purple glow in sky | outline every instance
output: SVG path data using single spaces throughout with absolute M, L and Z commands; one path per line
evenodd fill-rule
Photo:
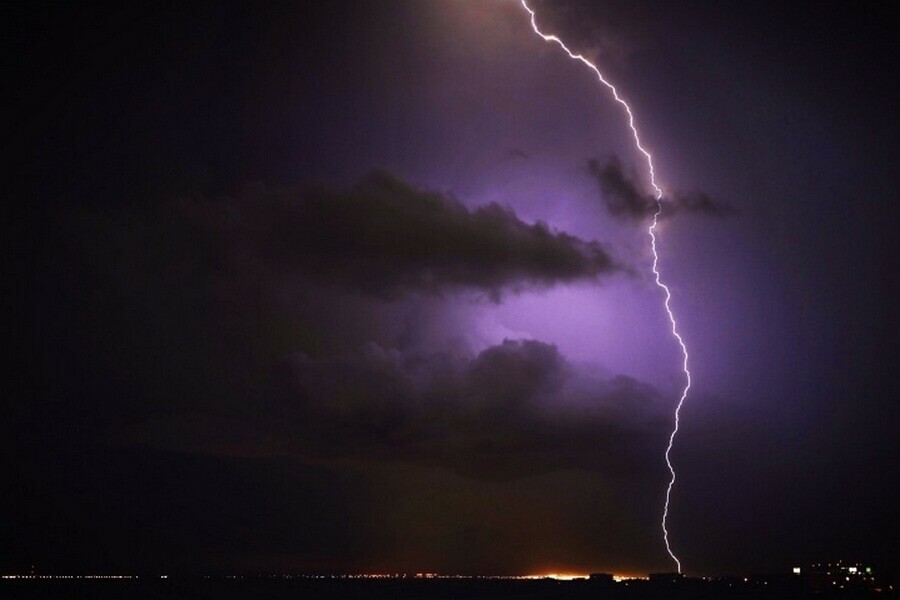
M 610 369 L 666 386 L 677 385 L 678 356 L 668 336 L 665 315 L 660 315 L 657 293 L 647 275 L 652 258 L 643 230 L 611 221 L 601 205 L 596 184 L 587 174 L 586 158 L 614 154 L 636 157 L 628 126 L 603 92 L 578 65 L 535 46 L 533 37 L 516 29 L 515 17 L 503 3 L 448 5 L 434 3 L 429 6 L 442 30 L 441 36 L 459 41 L 433 59 L 447 70 L 436 69 L 432 72 L 466 72 L 465 81 L 437 77 L 422 121 L 441 123 L 441 114 L 468 115 L 461 131 L 446 132 L 445 143 L 429 145 L 426 169 L 396 165 L 395 169 L 430 189 L 447 190 L 472 207 L 496 201 L 509 206 L 525 221 L 544 221 L 552 228 L 615 244 L 615 249 L 637 264 L 635 277 L 622 277 L 618 283 L 601 290 L 591 284 L 511 295 L 500 304 L 474 307 L 480 321 L 496 323 L 495 334 L 482 340 L 487 346 L 501 341 L 509 332 L 550 341 L 580 360 L 608 363 Z M 482 35 L 490 23 L 491 34 L 486 41 Z M 666 363 L 672 365 L 668 373 L 658 367 Z M 441 165 L 440 172 L 428 173 L 434 165 Z M 422 156 L 413 148 L 408 156 Z
M 594 572 L 646 573 L 673 569 L 658 530 L 673 412 L 685 385 L 681 356 L 655 282 L 646 228 L 656 209 L 646 163 L 620 106 L 591 70 L 536 34 L 520 1 L 395 0 L 383 2 L 332 2 L 99 8 L 22 6 L 10 11 L 7 37 L 11 210 L 2 239 L 9 264 L 7 394 L 0 438 L 8 484 L 0 509 L 12 517 L 0 542 L 0 559 L 66 571 L 379 571 L 495 573 Z M 690 354 L 693 383 L 671 459 L 679 471 L 667 527 L 688 574 L 759 571 L 839 556 L 899 565 L 895 512 L 896 342 L 895 269 L 896 79 L 887 9 L 810 3 L 668 3 L 610 0 L 527 0 L 540 26 L 595 63 L 628 101 L 667 197 L 656 231 L 661 267 Z

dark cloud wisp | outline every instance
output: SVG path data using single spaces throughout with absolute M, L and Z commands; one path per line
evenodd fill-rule
M 597 182 L 600 188 L 601 198 L 606 208 L 613 216 L 622 218 L 641 219 L 653 214 L 656 209 L 656 204 L 652 196 L 648 196 L 639 190 L 631 178 L 623 172 L 622 164 L 617 157 L 613 156 L 602 164 L 594 158 L 588 162 L 588 169 L 590 174 Z
M 602 202 L 610 214 L 620 219 L 641 220 L 651 217 L 658 210 L 654 196 L 642 192 L 634 177 L 626 174 L 618 157 L 613 156 L 603 162 L 591 158 L 588 163 L 588 171 L 592 178 L 598 183 Z M 661 217 L 665 218 L 680 214 L 699 214 L 716 217 L 731 215 L 736 211 L 729 205 L 715 201 L 705 192 L 675 192 L 672 196 L 663 197 Z

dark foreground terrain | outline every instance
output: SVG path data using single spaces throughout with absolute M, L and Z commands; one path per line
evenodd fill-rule
M 675 586 L 657 585 L 645 582 L 606 584 L 584 581 L 466 579 L 418 580 L 331 580 L 266 578 L 234 579 L 174 578 L 162 580 L 148 578 L 122 581 L 52 580 L 0 580 L 0 599 L 151 599 L 160 598 L 221 600 L 246 599 L 262 600 L 335 598 L 358 599 L 393 598 L 398 599 L 582 599 L 624 599 L 688 598 L 707 599 L 731 598 L 747 600 L 762 599 L 782 600 L 801 598 L 863 598 L 884 599 L 895 598 L 896 594 L 889 590 L 841 590 L 814 592 L 800 586 L 784 585 L 777 587 L 744 586 L 722 582 L 686 582 Z

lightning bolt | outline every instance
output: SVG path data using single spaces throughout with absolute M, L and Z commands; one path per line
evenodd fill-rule
M 670 456 L 679 427 L 680 412 L 691 386 L 691 375 L 688 365 L 689 355 L 687 347 L 678 330 L 676 320 L 670 305 L 672 296 L 669 287 L 662 281 L 659 269 L 659 255 L 657 249 L 657 226 L 662 207 L 663 191 L 656 182 L 655 172 L 652 157 L 642 144 L 635 122 L 634 115 L 629 105 L 618 93 L 616 87 L 606 79 L 596 65 L 582 55 L 572 52 L 558 36 L 543 33 L 537 26 L 535 11 L 531 9 L 525 0 L 520 0 L 522 7 L 529 13 L 531 25 L 534 32 L 545 41 L 557 44 L 571 59 L 581 62 L 595 74 L 600 83 L 610 90 L 614 98 L 625 110 L 636 147 L 645 157 L 647 162 L 651 185 L 655 192 L 656 210 L 647 232 L 650 239 L 653 257 L 652 270 L 656 284 L 664 293 L 664 307 L 669 319 L 672 334 L 680 346 L 683 358 L 682 369 L 685 376 L 685 384 L 674 413 L 674 427 L 670 434 L 665 456 L 665 460 L 670 473 L 670 479 L 666 491 L 662 522 L 663 537 L 667 551 L 676 564 L 678 573 L 682 572 L 681 563 L 671 548 L 667 523 L 671 493 L 676 479 L 676 475 Z

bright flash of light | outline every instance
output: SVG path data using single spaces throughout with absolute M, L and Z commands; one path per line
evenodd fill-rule
M 590 576 L 587 574 L 565 573 L 546 573 L 548 574 L 529 575 L 521 577 L 524 579 L 552 579 L 560 581 L 571 581 L 581 579 L 586 579 Z
M 679 418 L 681 409 L 691 386 L 691 375 L 688 365 L 689 356 L 687 346 L 678 331 L 675 317 L 670 305 L 671 301 L 671 291 L 661 280 L 656 232 L 662 207 L 663 191 L 656 182 L 654 167 L 652 157 L 642 144 L 631 108 L 620 96 L 615 87 L 605 78 L 596 65 L 582 55 L 572 52 L 557 36 L 543 33 L 537 26 L 535 12 L 530 8 L 525 0 L 520 0 L 522 7 L 529 13 L 532 30 L 545 41 L 557 44 L 571 59 L 581 62 L 593 72 L 601 83 L 612 93 L 614 99 L 624 108 L 636 147 L 646 158 L 649 173 L 650 183 L 654 191 L 657 208 L 647 232 L 650 239 L 653 257 L 652 268 L 656 285 L 664 291 L 664 307 L 669 319 L 672 334 L 680 346 L 683 359 L 682 367 L 685 377 L 685 384 L 675 410 L 674 419 L 674 426 L 669 437 L 665 458 L 670 474 L 670 480 L 667 487 L 662 520 L 663 537 L 668 554 L 675 562 L 679 573 L 681 573 L 681 562 L 671 549 L 667 524 L 671 492 L 675 482 L 676 476 L 670 455 L 679 426 Z

